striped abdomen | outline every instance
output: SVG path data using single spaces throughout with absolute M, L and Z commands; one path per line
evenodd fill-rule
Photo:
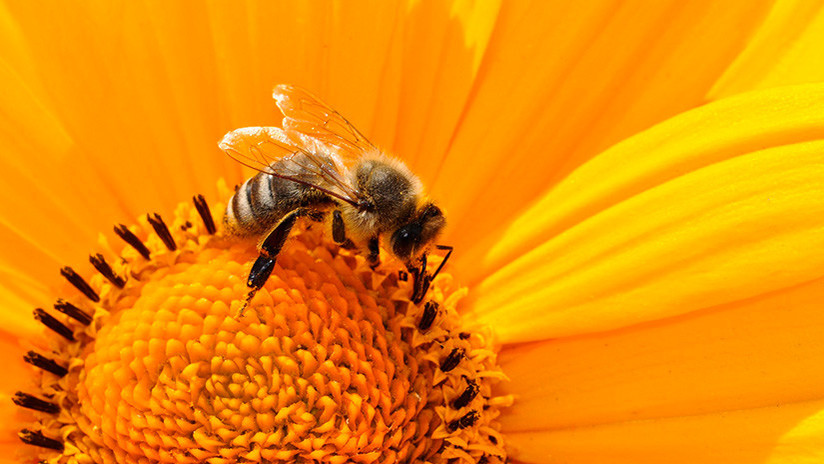
M 260 235 L 271 229 L 285 214 L 299 207 L 307 207 L 315 209 L 322 209 L 332 204 L 331 198 L 325 194 L 307 185 L 284 179 L 264 173 L 258 173 L 240 186 L 228 203 L 224 219 L 227 230 L 232 234 L 241 235 Z M 307 177 L 307 182 L 317 181 L 306 176 L 300 177 Z M 272 166 L 276 169 L 280 162 L 276 162 Z

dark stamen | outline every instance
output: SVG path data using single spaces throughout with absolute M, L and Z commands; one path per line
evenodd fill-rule
M 124 224 L 119 224 L 114 227 L 114 232 L 123 240 L 132 247 L 145 259 L 150 259 L 150 251 L 137 236 L 132 233 Z
M 176 251 L 176 244 L 167 226 L 159 214 L 155 213 L 153 214 L 155 215 L 147 214 L 147 219 L 155 231 L 169 251 Z
M 409 276 L 407 272 L 403 270 L 399 270 L 398 273 L 398 280 L 401 281 L 405 282 L 409 280 L 408 279 Z
M 100 300 L 98 295 L 85 280 L 70 267 L 66 266 L 61 269 L 60 273 L 64 277 L 76 288 L 88 298 L 94 302 L 99 302 Z
M 460 348 L 454 348 L 446 358 L 442 361 L 440 365 L 440 369 L 444 372 L 448 372 L 452 370 L 458 366 L 464 355 L 464 350 Z
M 472 426 L 478 420 L 479 416 L 478 411 L 471 411 L 460 418 L 453 421 L 448 424 L 447 428 L 449 432 L 453 432 L 459 429 L 463 429 Z
M 110 265 L 106 262 L 104 257 L 99 253 L 94 255 L 90 255 L 90 261 L 97 271 L 101 273 L 105 278 L 118 288 L 123 288 L 125 284 L 125 280 L 121 277 L 116 275 Z
M 60 411 L 60 407 L 56 404 L 46 401 L 23 392 L 17 391 L 12 399 L 15 404 L 22 407 L 52 414 L 56 414 Z
M 31 445 L 50 449 L 62 452 L 64 448 L 63 443 L 57 440 L 51 438 L 45 437 L 42 433 L 33 431 L 28 429 L 23 429 L 18 434 L 19 438 L 25 443 Z
M 53 331 L 70 341 L 74 341 L 73 332 L 68 327 L 40 308 L 36 308 L 33 313 L 35 319 L 40 322 Z
M 214 234 L 216 231 L 216 227 L 211 214 L 210 209 L 203 195 L 198 195 L 193 197 L 194 205 L 201 218 L 209 234 Z
M 92 316 L 87 313 L 78 307 L 62 299 L 58 299 L 54 304 L 54 308 L 58 311 L 87 326 L 91 324 L 92 320 Z
M 477 395 L 479 391 L 479 388 L 476 382 L 470 379 L 471 380 L 467 380 L 467 386 L 465 390 L 453 401 L 452 406 L 455 409 L 460 409 L 464 407 L 470 403 Z
M 41 369 L 50 372 L 59 377 L 65 376 L 68 372 L 68 370 L 54 361 L 34 351 L 29 351 L 24 356 L 24 361 Z
M 424 307 L 423 313 L 419 322 L 418 327 L 420 331 L 425 332 L 429 330 L 433 323 L 437 314 L 437 311 L 439 307 L 439 303 L 432 301 L 428 301 Z

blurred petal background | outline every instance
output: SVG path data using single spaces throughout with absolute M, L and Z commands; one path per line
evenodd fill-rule
M 0 384 L 5 394 L 25 380 L 20 339 L 40 333 L 29 311 L 53 299 L 60 265 L 84 263 L 98 235 L 149 210 L 170 213 L 176 203 L 200 192 L 215 201 L 217 178 L 236 184 L 249 174 L 217 150 L 216 141 L 234 127 L 277 124 L 279 116 L 269 96 L 274 84 L 289 83 L 307 88 L 339 110 L 377 144 L 405 160 L 449 213 L 447 241 L 455 245 L 454 275 L 471 290 L 463 309 L 469 320 L 493 326 L 503 344 L 502 362 L 512 381 L 505 388 L 520 398 L 502 421 L 517 462 L 820 462 L 823 455 L 824 345 L 820 342 L 824 267 L 824 84 L 824 22 L 820 2 L 712 1 L 516 2 L 422 0 L 405 2 L 45 2 L 8 1 L 0 4 L 0 141 L 4 150 L 0 160 L 0 262 L 4 325 L 0 339 L 11 373 Z M 1 450 L 18 447 L 14 421 L 4 421 Z M 13 413 L 4 394 L 0 410 Z

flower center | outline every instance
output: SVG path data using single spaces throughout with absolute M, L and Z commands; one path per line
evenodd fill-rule
M 237 315 L 249 290 L 244 281 L 257 252 L 254 243 L 227 237 L 211 223 L 211 216 L 201 197 L 194 208 L 181 204 L 169 228 L 158 215 L 130 230 L 121 227 L 118 233 L 128 244 L 112 267 L 101 255 L 91 259 L 100 273 L 87 283 L 70 269 L 63 273 L 85 295 L 71 301 L 59 300 L 61 311 L 74 316 L 63 322 L 40 309 L 40 320 L 63 337 L 54 337 L 56 360 L 33 352 L 26 359 L 41 369 L 42 397 L 18 393 L 15 402 L 38 412 L 38 424 L 21 432 L 22 441 L 38 446 L 37 458 L 53 463 L 82 462 L 109 463 L 150 462 L 199 463 L 271 462 L 368 463 L 421 462 L 503 462 L 506 458 L 495 418 L 512 399 L 492 396 L 492 384 L 503 377 L 484 333 L 464 331 L 454 306 L 464 293 L 446 272 L 437 278 L 420 306 L 409 301 L 413 283 L 388 263 L 373 272 L 363 257 L 328 243 L 316 230 L 297 231 L 279 256 L 274 273 L 241 316 Z

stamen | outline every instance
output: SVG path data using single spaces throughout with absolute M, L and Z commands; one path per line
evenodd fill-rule
M 441 362 L 440 367 L 441 371 L 448 372 L 454 369 L 459 364 L 463 357 L 465 353 L 463 349 L 459 348 L 454 348 L 446 358 Z
M 196 209 L 202 220 L 209 234 L 215 234 L 216 230 L 216 227 L 211 214 L 210 209 L 203 195 L 199 194 L 192 198 Z
M 15 404 L 22 407 L 47 413 L 56 414 L 60 412 L 60 407 L 56 404 L 46 401 L 23 392 L 17 391 L 12 399 Z
M 437 302 L 432 301 L 428 301 L 424 307 L 423 313 L 419 322 L 418 327 L 421 332 L 425 332 L 430 329 L 436 317 L 439 306 Z
M 87 326 L 91 324 L 93 317 L 78 307 L 62 299 L 58 299 L 54 304 L 54 308 L 58 311 Z
M 61 275 L 67 279 L 70 283 L 88 298 L 94 302 L 99 302 L 100 300 L 98 295 L 85 280 L 70 267 L 65 265 L 60 271 Z
M 116 275 L 110 265 L 105 260 L 102 254 L 98 253 L 89 257 L 91 263 L 95 268 L 99 272 L 114 285 L 118 288 L 123 288 L 125 284 L 125 280 L 121 277 Z
M 68 372 L 68 370 L 58 364 L 53 360 L 46 357 L 34 351 L 28 351 L 24 356 L 24 361 L 34 366 L 51 373 L 59 377 L 65 376 Z
M 23 429 L 18 434 L 19 438 L 25 443 L 31 445 L 50 449 L 62 452 L 64 448 L 63 443 L 54 439 L 46 437 L 41 433 L 27 429 Z
M 405 282 L 408 281 L 408 276 L 409 278 L 408 272 L 405 271 L 401 269 L 401 270 L 398 271 L 398 280 L 401 281 Z
M 33 312 L 34 318 L 56 333 L 68 340 L 73 341 L 75 340 L 71 329 L 40 308 L 36 308 Z
M 176 244 L 167 226 L 159 214 L 155 213 L 153 214 L 155 215 L 147 214 L 147 219 L 157 234 L 161 239 L 166 247 L 170 251 L 175 251 L 177 248 Z
M 466 389 L 453 401 L 452 406 L 455 409 L 460 409 L 464 407 L 470 403 L 477 395 L 479 391 L 479 388 L 477 384 L 474 380 L 468 379 Z
M 131 246 L 145 259 L 150 259 L 150 251 L 140 239 L 135 235 L 123 224 L 119 224 L 114 227 L 114 232 L 122 239 Z
M 470 427 L 478 420 L 479 414 L 477 411 L 472 411 L 459 418 L 449 423 L 447 427 L 447 431 L 453 432 L 459 429 L 462 429 Z

